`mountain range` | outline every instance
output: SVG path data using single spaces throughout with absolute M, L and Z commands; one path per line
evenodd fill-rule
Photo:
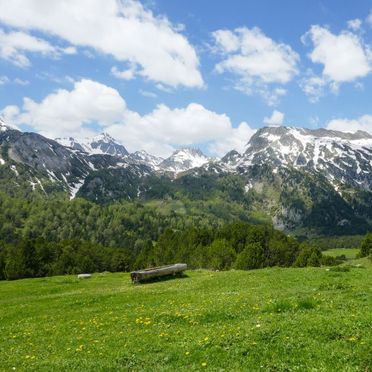
M 322 129 L 309 129 L 289 127 L 265 127 L 260 129 L 248 140 L 244 152 L 231 151 L 220 159 L 211 158 L 203 154 L 199 149 L 185 148 L 177 150 L 169 157 L 165 159 L 140 151 L 129 153 L 124 146 L 106 133 L 89 139 L 59 138 L 52 140 L 38 134 L 20 131 L 0 121 L 0 159 L 1 189 L 11 193 L 20 188 L 26 193 L 37 192 L 43 195 L 62 193 L 71 198 L 80 197 L 99 203 L 109 203 L 120 200 L 140 201 L 188 198 L 194 200 L 218 200 L 227 205 L 240 205 L 246 219 L 270 222 L 278 228 L 297 235 L 326 235 L 363 232 L 372 228 L 372 213 L 370 209 L 372 198 L 372 136 L 365 132 L 347 133 Z

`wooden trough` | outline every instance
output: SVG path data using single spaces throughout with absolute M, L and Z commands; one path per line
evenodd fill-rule
M 90 274 L 85 273 L 83 274 L 78 274 L 78 279 L 90 279 L 92 275 Z
M 132 283 L 136 283 L 148 280 L 154 278 L 170 275 L 175 275 L 181 273 L 187 269 L 187 264 L 181 263 L 169 265 L 164 266 L 151 268 L 142 270 L 136 271 L 131 272 L 131 277 Z

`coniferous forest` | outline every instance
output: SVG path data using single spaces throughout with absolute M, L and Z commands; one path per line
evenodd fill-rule
M 331 257 L 323 256 L 321 250 L 332 245 L 332 238 L 308 240 L 302 242 L 275 229 L 269 224 L 245 222 L 226 212 L 217 213 L 220 206 L 210 201 L 208 209 L 205 204 L 192 205 L 193 215 L 163 209 L 157 205 L 148 205 L 132 202 L 118 202 L 103 206 L 80 198 L 71 201 L 55 195 L 48 198 L 32 195 L 20 198 L 2 193 L 0 197 L 1 209 L 0 220 L 0 279 L 14 279 L 86 272 L 111 271 L 126 271 L 176 262 L 186 262 L 190 268 L 205 268 L 217 270 L 238 269 L 253 269 L 274 266 L 314 266 L 334 264 L 338 261 Z M 337 237 L 333 239 L 338 246 L 359 244 L 361 237 Z M 363 243 L 362 254 L 367 257 L 371 240 L 370 235 Z

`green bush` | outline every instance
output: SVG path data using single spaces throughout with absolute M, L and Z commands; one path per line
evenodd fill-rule
M 265 252 L 263 248 L 260 243 L 247 243 L 243 251 L 238 254 L 235 263 L 235 268 L 244 270 L 255 269 L 261 268 L 265 266 L 266 257 L 265 256 Z
M 360 248 L 360 256 L 362 257 L 366 257 L 372 254 L 372 233 L 368 233 L 362 241 Z
M 319 249 L 313 246 L 310 246 L 305 243 L 301 243 L 299 253 L 294 264 L 294 266 L 299 267 L 314 266 L 315 267 L 320 266 L 322 257 L 322 254 Z
M 230 269 L 232 265 L 235 260 L 236 254 L 230 243 L 224 239 L 219 239 L 214 241 L 208 248 L 209 264 L 209 268 L 217 270 L 225 270 Z

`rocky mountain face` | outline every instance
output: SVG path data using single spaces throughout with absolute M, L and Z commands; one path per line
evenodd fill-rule
M 212 200 L 227 206 L 236 205 L 244 209 L 244 216 L 250 220 L 271 222 L 277 227 L 295 234 L 326 234 L 363 232 L 372 228 L 372 212 L 370 208 L 372 201 L 372 136 L 364 132 L 346 133 L 322 129 L 314 130 L 284 127 L 262 128 L 249 140 L 243 153 L 232 151 L 219 160 L 210 159 L 199 150 L 185 148 L 176 151 L 167 159 L 158 158 L 142 151 L 129 154 L 123 146 L 107 135 L 98 136 L 91 140 L 79 141 L 72 139 L 59 139 L 55 141 L 34 133 L 24 133 L 0 122 L 0 189 L 9 193 L 20 188 L 29 192 L 38 190 L 42 193 L 62 192 L 72 197 L 79 196 L 98 203 L 108 203 L 119 200 L 141 201 L 150 200 L 178 200 L 179 196 L 191 201 Z M 223 213 L 224 208 L 220 206 L 215 213 Z
M 187 148 L 184 148 L 177 150 L 168 158 L 163 161 L 159 164 L 159 168 L 162 170 L 175 173 L 176 174 L 195 168 L 201 167 L 210 161 L 211 159 L 203 154 L 199 149 Z
M 347 133 L 322 129 L 311 130 L 302 128 L 280 127 L 267 127 L 259 130 L 255 133 L 247 144 L 245 152 L 241 155 L 235 152 L 230 152 L 219 162 L 222 168 L 232 171 L 241 171 L 253 165 L 271 165 L 275 169 L 282 167 L 292 168 L 320 174 L 324 176 L 336 189 L 342 185 L 346 185 L 371 190 L 372 186 L 372 136 L 365 132 Z
M 123 157 L 129 154 L 125 147 L 119 143 L 107 133 L 101 133 L 101 134 L 92 138 L 86 138 L 80 141 L 77 140 L 71 137 L 65 138 L 58 138 L 55 140 L 64 146 L 71 148 L 78 151 L 85 152 L 91 155 L 96 154 L 106 154 L 114 156 Z
M 169 172 L 175 174 L 186 171 L 193 168 L 199 167 L 207 163 L 210 159 L 197 149 L 185 148 L 177 150 L 169 157 L 166 159 L 152 155 L 143 150 L 137 151 L 133 153 L 129 153 L 124 146 L 119 143 L 106 132 L 92 138 L 86 138 L 81 140 L 77 140 L 71 137 L 65 138 L 58 138 L 54 140 L 63 146 L 76 151 L 85 153 L 89 155 L 110 155 L 116 157 L 123 158 L 130 163 L 146 165 L 154 171 L 160 171 Z
M 129 154 L 125 147 L 106 134 L 102 134 L 92 138 L 78 141 L 71 137 L 52 140 L 35 133 L 24 133 L 13 128 L 0 121 L 0 165 L 5 165 L 13 170 L 14 176 L 18 172 L 17 168 L 25 167 L 28 181 L 32 185 L 44 188 L 45 182 L 54 183 L 57 189 L 67 191 L 73 198 L 85 183 L 89 182 L 89 187 L 85 187 L 84 190 L 98 190 L 98 186 L 102 186 L 104 180 L 111 179 L 111 184 L 103 187 L 109 195 L 117 195 L 109 190 L 114 184 L 121 188 L 129 187 L 128 181 L 143 177 L 158 171 L 176 173 L 187 170 L 193 167 L 203 164 L 202 158 L 208 159 L 198 150 L 184 150 L 174 154 L 166 160 L 149 154 L 144 151 L 139 151 Z M 112 174 L 117 174 L 118 179 L 112 182 Z M 137 194 L 130 193 L 123 193 L 132 197 Z M 111 174 L 107 178 L 104 173 Z M 100 180 L 96 177 L 99 173 Z M 167 168 L 167 160 L 170 162 Z M 101 189 L 100 194 L 105 193 Z
M 156 171 L 160 169 L 159 165 L 165 160 L 163 158 L 152 155 L 143 150 L 130 153 L 129 157 L 132 161 L 136 163 L 145 165 Z

